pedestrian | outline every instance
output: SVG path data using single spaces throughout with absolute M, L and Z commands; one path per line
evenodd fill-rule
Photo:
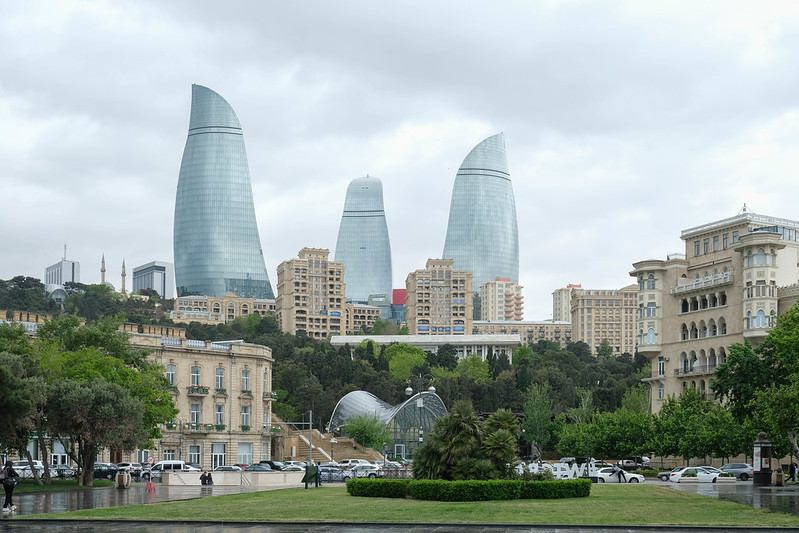
M 612 475 L 616 475 L 618 478 L 618 482 L 621 483 L 623 482 L 626 483 L 626 477 L 624 471 L 619 465 L 618 463 L 613 466 L 613 468 Z
M 792 461 L 789 467 L 789 476 L 788 480 L 791 481 L 796 482 L 797 480 L 796 475 L 797 477 L 797 472 L 798 468 L 796 462 Z
M 0 473 L 5 493 L 5 499 L 3 507 L 3 513 L 10 513 L 15 511 L 17 507 L 12 502 L 13 491 L 15 486 L 19 480 L 19 475 L 13 468 L 13 464 L 10 460 L 5 462 L 5 465 Z
M 206 484 L 209 485 L 214 485 L 213 480 L 211 472 L 209 471 L 207 474 Z
M 204 471 L 203 471 L 200 477 L 201 486 L 202 485 L 207 485 L 208 478 L 208 474 Z

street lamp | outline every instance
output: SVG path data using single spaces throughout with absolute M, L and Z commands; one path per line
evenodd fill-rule
M 436 389 L 432 384 L 434 378 L 430 375 L 426 375 L 418 374 L 418 397 L 416 401 L 419 412 L 419 430 L 418 437 L 419 447 L 423 444 L 424 440 L 423 429 L 423 392 L 424 394 L 423 386 L 424 380 L 428 379 L 432 383 L 427 390 L 430 393 L 435 393 Z M 412 379 L 407 380 L 409 384 L 405 391 L 406 395 L 410 397 L 414 392 L 413 388 L 411 387 Z

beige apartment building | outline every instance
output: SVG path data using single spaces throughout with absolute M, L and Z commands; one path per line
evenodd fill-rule
M 613 349 L 614 354 L 619 355 L 625 353 L 634 354 L 636 348 L 635 323 L 635 313 L 637 302 L 637 285 L 632 285 L 619 289 L 585 289 L 579 284 L 572 284 L 553 292 L 553 316 L 571 323 L 572 341 L 577 342 L 584 342 L 595 351 L 606 339 Z M 565 305 L 569 301 L 569 314 L 566 316 Z
M 799 222 L 749 212 L 744 209 L 739 215 L 681 231 L 686 253 L 669 255 L 665 260 L 646 260 L 634 263 L 630 275 L 636 278 L 638 284 L 637 327 L 638 351 L 652 361 L 652 375 L 644 380 L 652 387 L 652 410 L 657 413 L 666 397 L 679 395 L 689 387 L 695 388 L 704 396 L 711 397 L 710 387 L 716 367 L 725 361 L 730 345 L 748 340 L 758 345 L 775 325 L 777 316 L 795 303 L 799 294 L 799 243 L 797 237 Z
M 246 317 L 254 312 L 264 316 L 270 312 L 276 312 L 276 300 L 246 298 L 240 297 L 232 293 L 228 293 L 222 297 L 192 296 L 179 297 L 175 299 L 174 310 L 169 314 L 172 320 L 179 323 L 197 322 L 207 324 L 217 324 L 229 322 L 240 316 Z
M 410 273 L 406 279 L 406 323 L 411 335 L 464 335 L 472 331 L 473 313 L 473 276 L 471 272 L 453 269 L 453 259 L 428 259 L 425 268 Z
M 556 321 L 552 320 L 538 321 L 481 321 L 474 320 L 472 329 L 472 333 L 476 335 L 503 335 L 510 334 L 519 335 L 522 343 L 529 345 L 534 344 L 542 340 L 558 343 L 564 349 L 572 340 L 571 323 L 567 321 Z
M 480 321 L 523 321 L 524 308 L 522 290 L 523 287 L 514 283 L 508 278 L 496 278 L 495 280 L 485 282 L 480 288 Z
M 329 261 L 329 249 L 305 248 L 301 249 L 297 258 L 282 262 L 278 267 L 278 295 L 276 299 L 276 311 L 284 332 L 293 334 L 302 329 L 312 338 L 326 338 L 332 334 L 341 335 L 371 328 L 380 316 L 380 308 L 363 304 L 354 304 L 346 303 L 346 285 L 344 281 L 344 266 L 342 262 Z

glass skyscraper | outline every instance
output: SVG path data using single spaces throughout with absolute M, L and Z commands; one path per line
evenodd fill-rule
M 275 298 L 266 269 L 257 226 L 247 157 L 240 123 L 231 106 L 217 93 L 196 83 L 192 88 L 192 99 L 189 128 L 178 180 L 174 220 L 174 259 L 175 277 L 178 295 L 200 295 L 221 297 L 229 291 L 241 297 L 258 298 Z
M 356 302 L 367 302 L 370 295 L 385 295 L 389 304 L 392 292 L 392 269 L 390 243 L 384 209 L 382 183 L 378 178 L 367 176 L 352 181 L 348 187 L 335 250 L 335 261 L 344 263 L 344 275 L 347 299 Z
M 514 283 L 518 283 L 519 261 L 518 229 L 514 196 L 506 156 L 504 134 L 500 133 L 487 138 L 473 148 L 464 160 L 457 173 L 452 194 L 447 232 L 443 253 L 444 259 L 454 259 L 454 268 L 470 271 L 474 277 L 473 286 L 476 293 L 484 282 L 494 280 L 498 277 L 509 278 Z

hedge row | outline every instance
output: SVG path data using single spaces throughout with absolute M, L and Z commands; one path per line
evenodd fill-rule
M 404 498 L 408 496 L 418 500 L 453 501 L 482 501 L 497 500 L 574 498 L 590 496 L 591 479 L 583 479 L 552 481 L 495 480 L 454 481 L 432 480 L 405 480 L 357 478 L 348 480 L 346 485 L 348 493 L 353 496 L 372 497 Z

